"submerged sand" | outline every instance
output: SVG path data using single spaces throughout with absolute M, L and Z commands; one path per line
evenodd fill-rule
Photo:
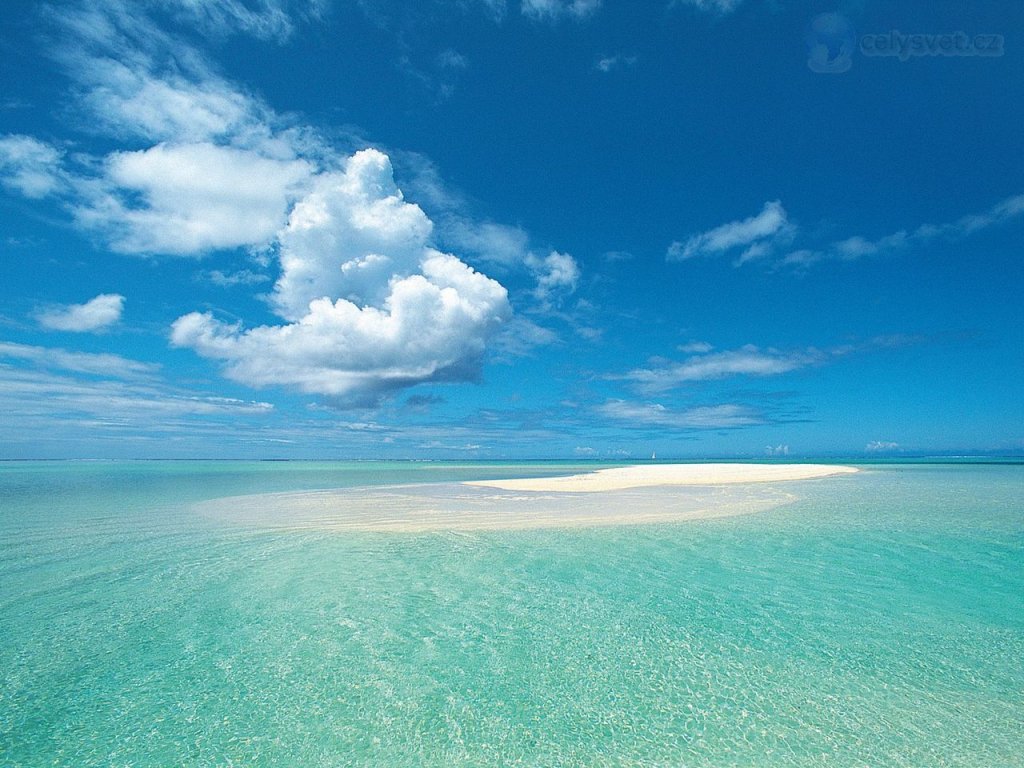
M 641 465 L 597 470 L 593 472 L 568 476 L 519 479 L 468 481 L 465 485 L 520 491 L 581 493 L 614 491 L 641 487 L 714 485 L 804 480 L 858 472 L 856 468 L 847 466 L 808 464 L 756 464 L 715 463 L 711 464 L 683 464 Z
M 745 515 L 768 510 L 796 500 L 791 488 L 772 482 L 810 479 L 855 472 L 851 467 L 812 465 L 763 465 L 709 464 L 701 465 L 652 465 L 616 468 L 572 476 L 361 488 L 238 496 L 208 501 L 195 506 L 198 513 L 232 523 L 263 528 L 300 530 L 396 532 L 467 531 L 631 525 L 678 522 Z

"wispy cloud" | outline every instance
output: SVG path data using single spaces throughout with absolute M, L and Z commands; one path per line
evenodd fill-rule
M 594 14 L 601 7 L 601 0 L 522 0 L 521 8 L 523 15 L 540 20 L 555 20 L 563 18 L 584 19 Z
M 61 164 L 64 153 L 56 147 L 29 136 L 13 134 L 0 137 L 0 181 L 8 189 L 32 199 L 40 199 L 55 193 L 63 187 L 63 175 L 61 169 Z
M 609 263 L 614 263 L 635 260 L 635 256 L 632 252 L 621 250 L 611 250 L 605 252 L 602 256 L 603 260 Z
M 739 404 L 724 404 L 694 407 L 680 410 L 674 410 L 658 403 L 641 403 L 612 399 L 598 406 L 596 410 L 601 415 L 624 423 L 641 426 L 658 426 L 679 429 L 717 429 L 753 426 L 765 423 L 765 416 L 747 406 Z
M 151 443 L 150 455 L 165 456 L 174 453 L 174 441 L 186 440 L 188 454 L 194 456 L 214 440 L 229 444 L 236 440 L 250 448 L 255 445 L 273 409 L 269 403 L 234 399 L 192 392 L 169 386 L 155 378 L 135 379 L 84 377 L 73 373 L 14 366 L 0 362 L 0 410 L 5 414 L 0 423 L 0 454 L 6 457 L 16 456 L 25 451 L 34 456 L 47 455 L 52 449 L 57 456 L 76 455 L 85 443 L 91 456 L 137 456 L 139 443 Z
M 870 441 L 865 447 L 865 451 L 873 453 L 886 452 L 891 452 L 899 450 L 900 444 L 893 441 L 876 441 Z
M 895 349 L 922 343 L 923 338 L 911 335 L 893 334 L 873 337 L 863 341 L 824 348 L 809 347 L 804 349 L 784 350 L 747 345 L 733 350 L 714 351 L 709 344 L 698 342 L 684 345 L 679 349 L 690 356 L 680 361 L 659 359 L 649 366 L 632 370 L 624 374 L 610 375 L 607 379 L 630 382 L 639 392 L 650 393 L 665 392 L 687 384 L 716 381 L 734 377 L 772 377 L 815 366 L 824 365 L 853 354 L 885 349 Z
M 687 354 L 701 354 L 709 352 L 713 350 L 713 345 L 707 342 L 701 341 L 692 341 L 677 347 L 678 351 Z
M 713 13 L 724 14 L 729 13 L 736 9 L 744 0 L 670 0 L 669 7 L 691 7 L 701 11 Z
M 83 304 L 74 304 L 51 307 L 38 312 L 36 316 L 40 325 L 46 329 L 75 332 L 92 332 L 105 330 L 120 321 L 124 307 L 125 297 L 119 294 L 101 294 Z
M 714 352 L 707 351 L 703 346 L 692 349 L 705 350 L 678 362 L 666 361 L 652 367 L 635 369 L 616 378 L 632 382 L 642 391 L 649 392 L 666 391 L 687 383 L 712 381 L 734 376 L 774 376 L 822 362 L 830 355 L 815 349 L 788 351 L 759 348 L 753 345 L 747 345 L 739 349 Z
M 601 57 L 595 62 L 595 69 L 604 73 L 608 73 L 614 70 L 631 67 L 636 64 L 638 57 L 634 55 L 618 54 Z
M 448 441 L 432 440 L 418 445 L 417 448 L 423 450 L 434 450 L 453 451 L 474 453 L 480 451 L 484 446 L 479 443 L 472 442 L 460 444 Z
M 198 274 L 197 279 L 208 282 L 219 287 L 228 288 L 239 286 L 253 286 L 263 284 L 272 280 L 269 275 L 259 273 L 246 269 L 232 272 L 227 272 L 220 270 L 212 270 Z
M 550 306 L 557 297 L 573 293 L 576 289 L 580 276 L 580 270 L 578 265 L 571 255 L 555 251 L 551 251 L 545 258 L 539 258 L 531 255 L 526 263 L 535 274 L 537 279 L 537 284 L 533 294 L 544 307 Z
M 165 4 L 182 19 L 215 36 L 224 36 L 238 32 L 258 38 L 283 42 L 292 36 L 298 23 L 303 21 L 321 18 L 327 10 L 327 0 L 217 0 L 213 2 L 206 0 L 176 0 Z
M 555 332 L 534 322 L 523 315 L 518 314 L 505 324 L 495 337 L 492 347 L 495 353 L 494 359 L 499 362 L 510 363 L 514 362 L 515 358 L 527 357 L 534 353 L 537 349 L 559 343 L 559 337 Z
M 828 261 L 852 261 L 863 258 L 886 256 L 943 239 L 954 241 L 1019 218 L 1024 214 L 1024 194 L 1003 199 L 984 212 L 963 216 L 953 221 L 940 224 L 922 224 L 913 229 L 896 231 L 873 239 L 858 235 L 841 238 L 821 246 L 806 242 L 810 238 L 790 222 L 780 202 L 768 202 L 757 216 L 724 224 L 670 245 L 667 254 L 668 261 L 682 261 L 700 256 L 734 256 L 733 265 L 739 267 L 756 261 L 777 268 L 805 269 L 817 263 Z
M 421 61 L 410 53 L 402 54 L 398 60 L 398 69 L 434 97 L 437 102 L 444 102 L 453 96 L 456 91 L 458 82 L 462 74 L 469 66 L 469 58 L 453 49 L 445 49 Z
M 867 257 L 884 256 L 940 239 L 957 240 L 968 237 L 976 233 L 1018 218 L 1024 213 L 1024 195 L 1015 195 L 1000 201 L 987 210 L 980 213 L 967 215 L 953 221 L 940 224 L 923 224 L 911 230 L 902 230 L 870 240 L 858 235 L 835 241 L 820 249 L 807 248 L 791 252 L 781 257 L 780 264 L 784 266 L 806 267 L 815 263 L 828 260 L 850 261 Z
M 779 201 L 766 202 L 761 212 L 746 219 L 733 221 L 691 236 L 684 241 L 675 241 L 668 248 L 667 257 L 668 261 L 681 261 L 702 256 L 715 256 L 742 248 L 748 249 L 737 258 L 740 263 L 759 257 L 775 240 L 793 235 L 795 228 L 789 221 L 785 210 Z
M 59 370 L 110 378 L 129 379 L 147 378 L 155 374 L 159 369 L 158 365 L 128 359 L 114 354 L 71 351 L 59 348 L 44 347 L 0 341 L 0 359 L 24 361 L 42 369 Z
M 60 348 L 0 342 L 0 413 L 0 444 L 4 457 L 17 455 L 13 446 L 24 445 L 36 453 L 51 444 L 81 445 L 85 440 L 96 455 L 132 455 L 126 440 L 158 440 L 181 436 L 193 441 L 192 448 L 201 450 L 203 436 L 231 440 L 236 431 L 253 435 L 274 411 L 272 404 L 191 391 L 166 383 L 158 365 L 110 354 L 71 351 Z M 116 445 L 112 450 L 100 447 L 106 440 Z M 171 447 L 164 443 L 162 455 Z M 62 448 L 57 455 L 67 455 Z

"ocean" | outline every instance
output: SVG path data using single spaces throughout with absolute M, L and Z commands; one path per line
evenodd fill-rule
M 229 514 L 233 497 L 344 489 L 353 499 L 398 484 L 429 496 L 459 480 L 571 473 L 596 465 L 363 462 L 0 462 L 0 766 L 768 766 L 1024 766 L 1024 464 L 971 462 L 862 465 L 860 474 L 772 485 L 773 503 L 728 517 L 633 525 L 574 524 L 539 528 L 361 530 Z

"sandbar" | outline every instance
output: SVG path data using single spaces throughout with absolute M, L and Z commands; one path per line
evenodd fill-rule
M 653 486 L 689 486 L 790 481 L 812 479 L 858 472 L 856 468 L 848 466 L 812 464 L 766 464 L 709 463 L 705 464 L 674 464 L 638 465 L 597 470 L 588 473 L 563 476 L 531 478 L 466 481 L 465 485 L 493 488 L 510 491 L 582 493 L 614 491 Z
M 584 474 L 545 478 L 456 482 L 262 494 L 214 499 L 193 506 L 200 514 L 234 524 L 281 530 L 398 532 L 469 531 L 661 524 L 754 514 L 788 504 L 798 498 L 783 481 L 813 479 L 858 471 L 851 467 L 818 465 L 691 464 L 687 465 L 649 465 L 604 469 Z

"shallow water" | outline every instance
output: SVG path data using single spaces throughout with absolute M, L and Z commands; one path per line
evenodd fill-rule
M 426 483 L 420 484 L 232 496 L 197 503 L 192 510 L 205 517 L 242 526 L 282 530 L 378 531 L 411 533 L 609 526 L 677 522 L 759 513 L 797 498 L 785 489 L 793 483 L 761 483 L 704 487 L 642 487 L 596 493 L 512 491 L 454 483 Z
M 347 464 L 146 463 L 0 464 L 0 764 L 6 765 L 725 766 L 1014 766 L 1024 758 L 1024 465 L 930 465 L 869 467 L 858 475 L 784 485 L 798 500 L 751 515 L 663 524 L 470 531 L 387 532 L 269 526 L 265 520 L 220 518 L 198 512 L 204 500 L 249 494 L 557 472 L 550 467 Z

